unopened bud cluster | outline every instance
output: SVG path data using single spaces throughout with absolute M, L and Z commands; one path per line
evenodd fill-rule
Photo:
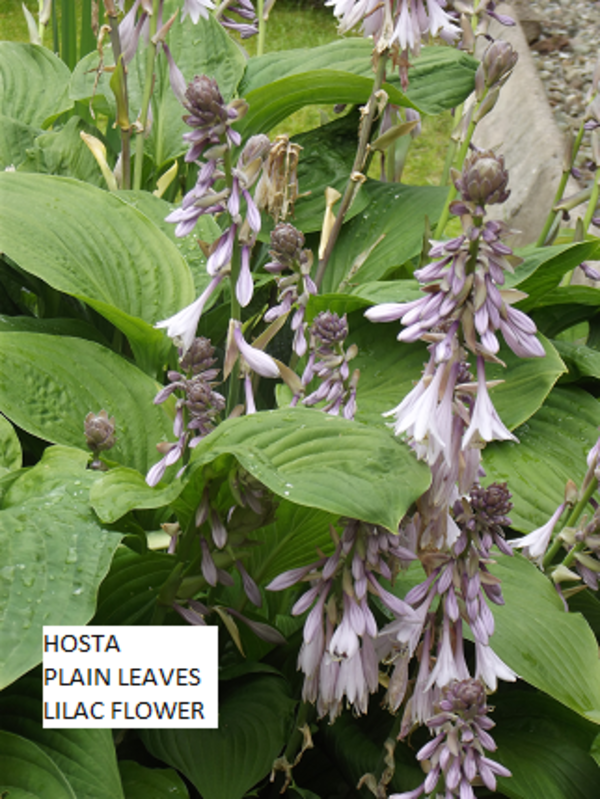
M 94 458 L 90 468 L 102 470 L 104 468 L 98 457 L 100 452 L 109 450 L 116 444 L 115 425 L 115 417 L 108 417 L 106 410 L 102 409 L 97 415 L 90 411 L 85 418 L 84 431 L 88 448 L 92 451 Z

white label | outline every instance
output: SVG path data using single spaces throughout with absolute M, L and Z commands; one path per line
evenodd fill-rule
M 43 630 L 43 728 L 218 728 L 218 628 L 214 626 L 169 627 L 45 626 Z

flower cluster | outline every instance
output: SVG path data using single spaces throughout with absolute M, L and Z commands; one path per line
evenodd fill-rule
M 284 590 L 301 581 L 308 581 L 312 585 L 297 601 L 292 610 L 292 615 L 300 615 L 312 607 L 304 626 L 303 642 L 298 659 L 298 667 L 304 674 L 303 700 L 315 703 L 320 717 L 329 715 L 331 722 L 341 713 L 344 697 L 357 714 L 366 713 L 369 695 L 378 689 L 378 660 L 375 649 L 378 627 L 368 602 L 368 593 L 372 594 L 391 612 L 413 624 L 417 621 L 417 615 L 408 605 L 379 585 L 378 575 L 390 580 L 400 561 L 415 559 L 413 553 L 403 547 L 399 537 L 379 527 L 349 519 L 339 539 L 332 529 L 332 537 L 336 545 L 332 555 L 305 566 L 281 574 L 267 586 L 268 591 Z
M 202 215 L 227 213 L 231 223 L 211 246 L 206 268 L 211 279 L 205 291 L 191 304 L 173 316 L 158 323 L 156 327 L 167 329 L 167 333 L 183 350 L 190 346 L 205 305 L 214 290 L 230 271 L 236 245 L 240 248 L 240 268 L 235 287 L 236 296 L 241 306 L 247 306 L 253 295 L 253 282 L 250 270 L 250 254 L 261 226 L 261 217 L 250 191 L 260 174 L 264 160 L 272 146 L 267 136 L 261 135 L 251 137 L 243 148 L 235 166 L 229 170 L 224 166 L 232 148 L 241 144 L 241 136 L 230 126 L 247 112 L 247 104 L 241 98 L 225 103 L 215 80 L 206 76 L 197 76 L 188 87 L 184 104 L 190 113 L 184 119 L 193 130 L 183 136 L 191 147 L 185 157 L 188 162 L 197 161 L 199 169 L 196 185 L 184 196 L 181 206 L 166 217 L 166 221 L 178 224 L 175 232 L 178 237 L 189 235 Z
M 340 317 L 334 312 L 326 311 L 316 315 L 310 330 L 310 354 L 302 378 L 303 386 L 307 387 L 316 375 L 321 382 L 318 388 L 301 401 L 309 407 L 325 400 L 324 412 L 334 415 L 341 413 L 347 419 L 353 419 L 356 411 L 356 394 L 360 372 L 356 369 L 350 374 L 349 362 L 359 353 L 355 344 L 344 350 L 344 343 L 348 333 L 347 316 Z
M 187 447 L 191 449 L 213 429 L 219 415 L 225 409 L 225 399 L 214 389 L 219 369 L 214 369 L 214 348 L 208 339 L 200 337 L 195 339 L 190 348 L 180 357 L 180 366 L 183 372 L 169 370 L 168 375 L 170 384 L 161 390 L 153 401 L 159 405 L 175 392 L 181 393 L 176 402 L 176 412 L 172 430 L 177 439 L 175 443 L 166 442 L 158 444 L 157 448 L 164 457 L 150 469 L 146 478 L 147 485 L 154 486 L 162 479 L 167 467 L 177 462 L 183 455 Z
M 490 709 L 486 701 L 486 690 L 479 680 L 465 679 L 453 683 L 445 688 L 432 716 L 427 722 L 433 738 L 418 751 L 417 760 L 430 762 L 430 768 L 424 783 L 415 790 L 391 795 L 389 799 L 417 799 L 424 794 L 432 797 L 442 778 L 445 791 L 444 798 L 476 799 L 473 787 L 479 779 L 491 793 L 496 790 L 496 776 L 511 777 L 510 770 L 485 756 L 485 750 L 495 751 L 497 747 L 488 731 L 495 725 L 488 715 Z
M 307 323 L 303 321 L 309 297 L 317 293 L 317 288 L 310 275 L 313 259 L 311 250 L 303 249 L 305 236 L 290 223 L 279 223 L 271 233 L 271 261 L 264 266 L 265 270 L 275 275 L 278 290 L 277 305 L 269 309 L 263 317 L 267 323 L 291 312 L 292 307 L 296 307 L 291 326 L 294 333 L 293 349 L 299 357 L 304 355 L 307 349 L 306 336 Z M 288 269 L 292 274 L 283 275 Z
M 401 50 L 410 50 L 414 55 L 419 52 L 421 41 L 427 42 L 430 37 L 438 36 L 449 42 L 453 42 L 458 36 L 460 32 L 455 19 L 445 11 L 446 0 L 392 0 L 383 4 L 377 0 L 327 0 L 326 5 L 333 6 L 334 15 L 340 19 L 339 30 L 343 34 L 360 24 L 364 36 L 372 36 L 380 49 L 399 45 Z

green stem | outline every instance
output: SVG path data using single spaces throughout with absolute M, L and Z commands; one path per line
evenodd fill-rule
M 140 128 L 136 133 L 136 146 L 134 170 L 134 180 L 133 187 L 137 190 L 141 189 L 144 154 L 144 141 L 154 81 L 154 67 L 157 51 L 157 45 L 152 41 L 157 31 L 157 19 L 159 7 L 159 0 L 153 0 L 153 12 L 150 19 L 149 43 L 146 60 L 146 70 L 140 117 Z
M 485 94 L 484 96 L 474 111 L 463 141 L 459 150 L 457 162 L 457 168 L 461 170 L 469 148 L 476 125 L 475 118 L 478 109 L 485 98 Z M 449 209 L 458 192 L 452 182 L 449 187 L 448 193 L 445 205 L 441 215 L 437 223 L 435 232 L 436 238 L 441 239 L 448 221 L 450 213 Z
M 233 247 L 229 280 L 230 280 L 230 319 L 236 320 L 241 322 L 241 308 L 236 293 L 236 287 L 240 272 L 241 264 L 241 253 L 238 240 L 236 235 Z M 236 362 L 229 377 L 228 395 L 226 409 L 226 414 L 229 415 L 238 403 L 239 391 L 239 363 Z M 228 187 L 231 188 L 233 183 L 233 179 L 231 159 L 231 152 L 228 148 L 224 156 L 224 163 L 225 179 Z
M 262 56 L 264 53 L 266 34 L 266 21 L 264 17 L 264 0 L 258 0 L 257 6 L 258 26 L 257 56 Z
M 579 501 L 578 501 L 555 537 L 543 560 L 543 566 L 546 568 L 551 565 L 554 558 L 563 546 L 563 540 L 560 536 L 560 531 L 566 527 L 572 527 L 579 519 L 591 498 L 598 488 L 598 480 L 594 477 L 590 482 Z M 574 553 L 578 551 L 577 546 L 568 553 L 563 561 L 563 565 L 567 566 L 571 563 L 574 557 Z
M 594 216 L 599 197 L 600 183 L 600 169 L 596 169 L 594 176 L 594 181 L 592 186 L 591 195 L 583 222 L 584 235 L 586 234 L 590 226 L 592 219 Z
M 549 234 L 561 212 L 554 210 L 555 206 L 562 200 L 569 176 L 579 150 L 583 136 L 584 131 L 584 127 L 582 123 L 577 134 L 573 147 L 570 162 L 563 171 L 561 177 L 552 205 L 552 207 L 546 219 L 544 226 L 536 243 L 537 248 L 544 246 Z
M 330 234 L 323 256 L 319 262 L 315 280 L 318 290 L 321 286 L 327 265 L 343 224 L 345 216 L 351 205 L 360 184 L 356 177 L 363 173 L 371 131 L 377 107 L 377 95 L 383 85 L 388 55 L 387 49 L 380 56 L 373 88 L 367 106 L 367 111 L 361 123 L 359 142 L 351 174 L 345 189 L 339 210 Z
M 110 36 L 114 60 L 116 65 L 122 53 L 118 22 L 117 20 L 118 14 L 113 0 L 104 0 L 104 4 L 110 27 Z M 120 128 L 121 144 L 122 189 L 130 189 L 131 183 L 131 169 L 130 142 L 131 132 L 130 128 Z M 125 68 L 123 71 L 123 79 L 125 106 L 125 112 L 129 120 L 129 111 L 127 81 L 127 72 Z

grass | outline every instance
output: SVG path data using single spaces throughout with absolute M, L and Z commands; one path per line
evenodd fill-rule
M 333 42 L 338 38 L 335 19 L 329 9 L 322 6 L 312 6 L 292 0 L 279 0 L 271 12 L 267 28 L 265 52 L 274 52 L 288 48 L 290 42 L 297 48 L 311 48 Z M 446 113 L 441 116 L 424 118 L 422 134 L 412 142 L 403 175 L 403 182 L 419 185 L 437 185 L 441 177 L 446 150 L 453 124 L 450 114 Z M 27 27 L 21 6 L 21 0 L 0 0 L 0 39 L 28 42 Z M 300 110 L 275 129 L 272 134 L 286 132 L 291 136 L 318 126 L 328 118 L 333 118 L 332 106 L 310 106 Z M 251 57 L 255 55 L 257 42 L 255 37 L 241 43 Z M 27 7 L 37 16 L 37 0 L 26 0 Z M 50 44 L 53 38 L 50 25 L 46 32 L 45 44 Z M 73 0 L 79 12 L 81 7 L 81 0 Z

